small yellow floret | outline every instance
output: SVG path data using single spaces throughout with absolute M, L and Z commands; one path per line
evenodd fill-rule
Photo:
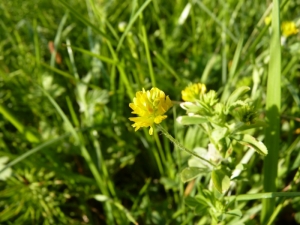
M 200 97 L 205 94 L 206 90 L 206 85 L 201 83 L 198 83 L 187 86 L 184 90 L 183 89 L 181 93 L 182 95 L 182 99 L 185 101 L 190 102 L 194 102 L 196 100 L 200 100 Z
M 283 36 L 288 37 L 294 34 L 296 34 L 300 31 L 296 28 L 296 24 L 294 22 L 288 21 L 287 22 L 283 22 L 281 26 L 281 28 Z
M 158 124 L 162 122 L 162 121 L 168 117 L 165 114 L 169 108 L 173 106 L 173 104 L 169 97 L 165 95 L 165 93 L 159 89 L 154 87 L 149 91 L 142 90 L 136 93 L 136 97 L 133 99 L 133 103 L 130 103 L 129 106 L 134 111 L 131 113 L 139 115 L 136 117 L 132 117 L 128 120 L 135 122 L 132 126 L 134 127 L 136 132 L 140 127 L 150 127 L 149 134 L 152 135 L 153 133 L 153 123 Z
M 269 16 L 265 17 L 264 21 L 266 25 L 269 25 L 271 22 L 271 18 L 272 17 Z

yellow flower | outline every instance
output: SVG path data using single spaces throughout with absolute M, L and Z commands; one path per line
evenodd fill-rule
M 182 96 L 182 98 L 184 101 L 193 102 L 196 100 L 199 100 L 202 95 L 205 94 L 206 90 L 206 88 L 205 84 L 197 83 L 198 84 L 193 84 L 188 86 L 181 92 Z
M 265 17 L 264 21 L 266 25 L 269 25 L 271 22 L 271 18 L 272 17 L 269 16 Z
M 158 124 L 162 122 L 162 121 L 168 117 L 165 114 L 169 108 L 173 105 L 169 97 L 165 95 L 165 93 L 159 89 L 154 87 L 149 91 L 142 90 L 136 93 L 136 97 L 133 99 L 133 103 L 130 103 L 129 106 L 133 110 L 132 114 L 136 114 L 140 117 L 132 117 L 128 120 L 135 122 L 132 126 L 134 127 L 136 132 L 140 127 L 150 127 L 149 134 L 152 135 L 153 133 L 153 125 L 154 123 Z
M 283 34 L 283 36 L 288 37 L 294 34 L 297 34 L 299 30 L 296 28 L 296 24 L 295 23 L 290 21 L 285 21 L 287 22 L 283 22 L 281 25 L 281 29 Z

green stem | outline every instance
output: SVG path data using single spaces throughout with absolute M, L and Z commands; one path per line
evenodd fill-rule
M 208 160 L 200 156 L 193 151 L 190 150 L 186 148 L 170 135 L 162 126 L 158 124 L 157 126 L 160 131 L 174 144 L 180 149 L 185 151 L 194 156 L 208 163 L 214 167 L 216 167 L 216 165 Z
M 152 151 L 156 162 L 157 164 L 158 169 L 161 175 L 163 175 L 164 169 L 163 171 L 162 161 L 160 157 L 159 156 L 158 151 Z
M 164 152 L 159 139 L 157 133 L 154 133 L 154 137 L 158 150 L 161 160 L 162 163 L 165 164 L 167 160 L 166 159 Z M 162 164 L 161 166 L 162 172 L 165 171 L 163 168 Z M 166 171 L 169 172 L 169 170 Z

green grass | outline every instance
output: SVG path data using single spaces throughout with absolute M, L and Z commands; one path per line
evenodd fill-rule
M 279 1 L 273 1 L 272 26 L 272 34 L 270 45 L 270 58 L 268 74 L 267 92 L 266 111 L 266 118 L 268 121 L 269 126 L 266 129 L 266 134 L 265 138 L 266 145 L 269 150 L 269 153 L 266 157 L 264 165 L 264 191 L 276 191 L 276 184 L 278 161 L 280 138 L 280 121 L 281 99 L 281 64 L 280 31 L 280 18 L 279 14 L 280 10 L 280 5 Z M 269 199 L 263 201 L 263 210 L 261 216 L 261 220 L 262 224 L 266 224 L 273 212 L 275 207 L 275 199 Z
M 159 131 L 151 137 L 145 127 L 135 133 L 128 118 L 132 116 L 129 105 L 137 91 L 155 86 L 164 91 L 176 103 L 162 124 L 163 129 L 171 134 L 184 148 L 192 150 L 198 147 L 206 148 L 210 140 L 197 126 L 181 126 L 175 118 L 185 114 L 177 103 L 181 101 L 181 92 L 190 82 L 204 82 L 208 88 L 216 90 L 223 101 L 239 86 L 250 86 L 249 96 L 258 112 L 257 116 L 271 124 L 265 129 L 250 129 L 251 135 L 264 142 L 270 153 L 266 158 L 254 153 L 250 158 L 235 187 L 225 195 L 229 200 L 234 195 L 238 195 L 230 210 L 241 209 L 242 217 L 228 216 L 221 224 L 261 224 L 288 224 L 288 220 L 300 225 L 299 182 L 300 150 L 299 135 L 300 131 L 299 68 L 299 34 L 288 37 L 284 45 L 280 45 L 279 15 L 281 21 L 292 20 L 298 24 L 300 10 L 295 0 L 283 1 L 280 6 L 275 3 L 278 14 L 273 13 L 273 24 L 269 27 L 264 24 L 264 17 L 271 13 L 270 2 L 252 1 L 163 1 L 159 0 L 139 1 L 78 1 L 44 1 L 0 1 L 0 171 L 0 224 L 8 224 L 189 224 L 214 224 L 209 215 L 198 215 L 185 204 L 185 197 L 194 197 L 209 185 L 209 177 L 204 175 L 191 182 L 183 183 L 180 178 L 180 173 L 187 165 L 190 155 L 174 145 Z M 238 163 L 248 154 L 248 149 L 238 145 L 234 155 Z M 49 51 L 49 43 L 53 43 L 55 50 Z M 124 21 L 126 25 L 124 29 L 119 28 Z

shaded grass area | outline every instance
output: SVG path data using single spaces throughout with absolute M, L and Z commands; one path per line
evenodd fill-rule
M 226 99 L 235 88 L 244 85 L 251 87 L 250 96 L 259 112 L 259 117 L 264 118 L 265 111 L 270 39 L 270 28 L 264 24 L 264 17 L 270 14 L 270 2 L 252 1 L 175 1 L 113 1 L 1 1 L 0 6 L 0 60 L 0 167 L 9 162 L 16 162 L 13 166 L 0 174 L 0 220 L 2 224 L 211 224 L 209 215 L 197 215 L 184 205 L 184 196 L 193 196 L 210 180 L 204 176 L 192 183 L 183 184 L 180 180 L 180 172 L 186 167 L 189 155 L 177 149 L 161 134 L 149 136 L 146 128 L 135 133 L 128 118 L 131 114 L 128 106 L 136 92 L 156 86 L 165 92 L 174 101 L 181 101 L 181 90 L 191 82 L 204 82 L 209 89 L 218 90 L 221 99 Z M 299 189 L 299 178 L 296 172 L 300 164 L 299 149 L 299 64 L 299 35 L 289 36 L 282 47 L 282 91 L 280 119 L 279 168 L 277 178 L 277 191 L 288 190 L 295 191 Z M 188 148 L 207 147 L 208 140 L 198 127 L 184 127 L 177 124 L 174 118 L 184 113 L 176 104 L 163 125 L 178 141 Z M 258 193 L 262 191 L 262 178 L 263 158 L 258 155 L 253 155 L 235 190 L 235 194 Z M 228 217 L 225 224 L 236 224 L 238 220 L 250 224 L 258 223 L 261 206 L 260 200 L 238 203 L 234 206 L 244 211 L 242 218 Z M 277 223 L 285 221 L 299 222 L 299 199 L 279 199 L 274 200 L 279 207 Z M 299 7 L 297 1 L 283 1 L 280 12 L 281 20 L 292 20 L 298 24 Z M 247 150 L 240 146 L 235 158 L 241 160 Z M 264 141 L 264 130 L 254 130 L 255 135 Z

